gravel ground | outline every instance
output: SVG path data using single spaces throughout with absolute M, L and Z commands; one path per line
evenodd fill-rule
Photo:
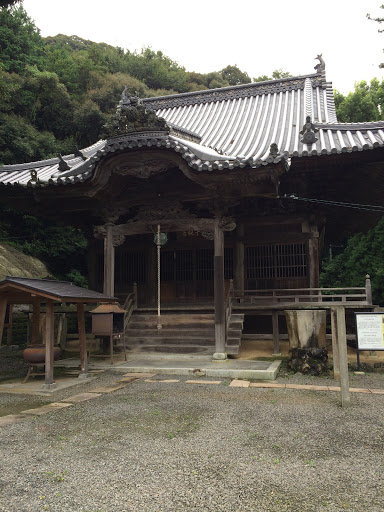
M 179 383 L 168 383 L 136 381 L 119 390 L 22 423 L 1 427 L 0 446 L 0 511 L 9 512 L 39 511 L 62 512 L 114 512 L 249 511 L 254 512 L 359 511 L 382 512 L 384 508 L 383 479 L 384 395 L 352 394 L 350 409 L 340 409 L 340 393 L 253 388 L 230 388 L 227 380 L 218 385 L 194 385 L 185 383 L 182 376 Z M 56 401 L 79 392 L 114 383 L 122 374 L 106 372 L 93 381 L 65 391 L 41 402 Z M 352 386 L 384 388 L 384 375 L 373 374 L 362 377 L 352 377 Z M 283 376 L 277 382 L 336 384 L 332 379 Z M 15 403 L 28 405 L 37 398 L 1 394 L 0 407 Z

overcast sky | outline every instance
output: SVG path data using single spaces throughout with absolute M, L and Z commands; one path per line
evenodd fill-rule
M 154 50 L 160 50 L 189 71 L 206 72 L 219 70 L 229 64 L 235 64 L 252 77 L 265 74 L 270 75 L 273 70 L 282 68 L 294 75 L 308 74 L 314 72 L 316 54 L 322 53 L 326 66 L 326 78 L 333 83 L 333 87 L 343 93 L 353 90 L 354 82 L 374 78 L 384 79 L 384 73 L 377 65 L 384 60 L 384 34 L 378 34 L 379 25 L 366 19 L 366 14 L 384 16 L 384 10 L 379 8 L 383 0 L 275 0 L 270 2 L 254 0 L 238 0 L 229 3 L 222 0 L 196 0 L 192 2 L 151 0 L 142 1 L 114 0 L 99 2 L 92 0 L 24 0 L 24 7 L 44 36 L 53 36 L 59 33 L 77 36 L 97 42 L 103 42 L 133 51 L 149 45 Z

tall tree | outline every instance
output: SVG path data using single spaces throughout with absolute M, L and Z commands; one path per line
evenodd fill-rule
M 364 122 L 381 120 L 383 115 L 382 107 L 384 104 L 384 80 L 380 83 L 377 78 L 373 78 L 369 84 L 365 81 L 356 82 L 354 91 L 345 96 L 336 91 L 335 96 L 335 101 L 337 117 L 340 122 Z
M 9 72 L 22 73 L 27 65 L 32 65 L 37 63 L 41 54 L 43 43 L 39 31 L 22 6 L 17 7 L 3 8 L 0 11 L 0 67 Z

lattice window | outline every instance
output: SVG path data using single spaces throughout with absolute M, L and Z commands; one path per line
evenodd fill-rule
M 307 277 L 307 256 L 305 243 L 296 243 L 294 244 L 272 244 L 263 246 L 247 247 L 246 253 L 247 261 L 247 279 L 264 279 Z
M 118 251 L 120 252 L 116 252 L 115 267 L 115 281 L 120 284 L 127 284 L 135 282 L 138 283 L 142 283 L 146 281 L 146 259 L 144 251 L 132 252 Z

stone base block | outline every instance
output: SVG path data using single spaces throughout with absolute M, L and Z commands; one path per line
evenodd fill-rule
M 305 374 L 314 376 L 321 375 L 326 375 L 329 373 L 328 358 L 328 353 L 326 349 L 318 348 L 291 348 L 289 352 L 288 369 Z

